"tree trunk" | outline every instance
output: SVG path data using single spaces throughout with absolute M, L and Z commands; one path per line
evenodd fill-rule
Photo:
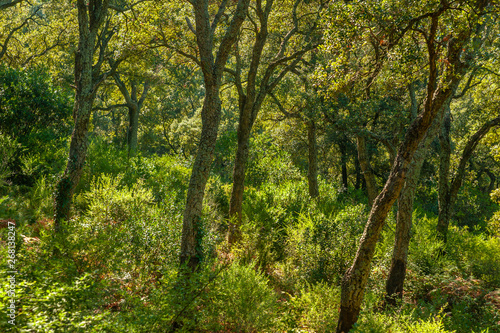
M 138 145 L 138 134 L 139 112 L 140 112 L 139 108 L 140 107 L 136 104 L 128 106 L 129 114 L 129 126 L 127 134 L 128 154 L 129 157 L 134 157 L 137 155 Z
M 439 140 L 441 149 L 440 153 L 439 176 L 438 196 L 439 212 L 437 228 L 438 236 L 446 243 L 446 231 L 448 227 L 447 224 L 450 217 L 450 202 L 451 200 L 449 188 L 449 177 L 450 169 L 451 147 L 450 133 L 451 123 L 451 112 L 448 106 L 445 117 L 439 136 Z
M 388 212 L 399 194 L 404 182 L 409 165 L 420 142 L 440 110 L 451 95 L 463 75 L 466 65 L 460 61 L 462 49 L 469 38 L 470 32 L 461 33 L 455 38 L 451 38 L 448 43 L 447 58 L 450 63 L 442 77 L 442 82 L 437 83 L 437 65 L 438 56 L 434 42 L 437 30 L 439 17 L 446 9 L 441 8 L 431 15 L 430 30 L 428 39 L 429 67 L 429 75 L 426 98 L 423 111 L 411 124 L 399 149 L 390 174 L 383 189 L 377 197 L 374 202 L 352 266 L 346 271 L 341 284 L 341 301 L 337 333 L 348 332 L 357 320 L 360 310 L 365 288 L 371 268 L 371 263 L 377 242 Z
M 355 161 L 355 168 L 356 178 L 355 189 L 359 189 L 362 188 L 363 184 L 363 178 L 361 174 L 360 164 L 358 158 L 356 154 L 354 155 Z
M 56 185 L 54 205 L 55 214 L 54 219 L 56 231 L 62 230 L 62 222 L 70 220 L 72 199 L 75 190 L 81 177 L 88 147 L 87 136 L 89 123 L 93 104 L 100 80 L 96 80 L 100 65 L 94 67 L 93 57 L 95 49 L 97 32 L 102 24 L 107 11 L 109 1 L 97 2 L 92 1 L 88 7 L 84 0 L 77 0 L 79 35 L 78 49 L 75 53 L 75 80 L 76 90 L 73 110 L 74 128 L 71 138 L 69 154 L 66 168 L 63 175 Z M 105 48 L 108 40 L 101 43 L 101 47 Z
M 216 143 L 221 114 L 221 103 L 219 94 L 220 90 L 222 75 L 231 50 L 237 39 L 240 28 L 246 17 L 249 4 L 249 0 L 239 0 L 230 23 L 226 29 L 217 51 L 214 60 L 214 31 L 220 17 L 224 13 L 227 2 L 222 2 L 219 8 L 220 13 L 212 23 L 208 9 L 208 1 L 203 1 L 192 2 L 195 15 L 196 26 L 195 30 L 199 54 L 200 64 L 203 73 L 205 86 L 205 97 L 202 110 L 202 130 L 196 158 L 192 170 L 189 186 L 187 192 L 186 205 L 183 218 L 183 225 L 181 241 L 180 264 L 188 267 L 190 271 L 195 271 L 202 259 L 202 225 L 201 216 L 204 193 L 210 170 Z
M 358 135 L 357 138 L 357 147 L 359 164 L 364 177 L 366 183 L 366 187 L 369 201 L 369 206 L 371 207 L 374 201 L 377 196 L 378 192 L 375 179 L 369 160 L 369 156 L 367 150 L 366 141 L 366 137 Z
M 92 108 L 93 94 L 85 96 L 77 96 L 73 112 L 75 121 L 75 127 L 72 133 L 70 145 L 69 156 L 66 168 L 62 177 L 56 185 L 55 198 L 55 222 L 56 230 L 60 230 L 62 221 L 69 221 L 71 214 L 71 210 L 72 198 L 75 190 L 81 177 L 86 156 L 88 144 L 87 139 L 88 125 Z
M 233 184 L 230 201 L 229 214 L 230 219 L 228 229 L 227 240 L 229 244 L 233 244 L 239 241 L 241 236 L 240 227 L 242 219 L 242 207 L 246 166 L 248 158 L 250 134 L 252 125 L 251 112 L 252 110 L 248 104 L 243 104 L 243 109 L 240 109 L 240 117 L 238 127 L 238 143 L 233 172 Z
M 348 157 L 347 150 L 348 138 L 344 135 L 343 135 L 339 144 L 339 148 L 341 155 L 341 167 L 342 183 L 344 191 L 348 191 L 348 178 L 347 165 Z
M 297 52 L 292 57 L 284 56 L 288 43 L 289 38 L 298 31 L 297 20 L 294 28 L 287 34 L 281 44 L 274 60 L 268 64 L 259 82 L 257 82 L 262 54 L 268 35 L 268 19 L 273 7 L 274 0 L 269 0 L 264 4 L 258 1 L 255 8 L 260 25 L 256 32 L 256 36 L 251 53 L 251 59 L 245 84 L 241 81 L 241 57 L 239 53 L 239 48 L 236 48 L 236 70 L 227 69 L 233 75 L 239 98 L 239 108 L 240 112 L 238 132 L 238 145 L 233 174 L 233 185 L 230 202 L 229 217 L 229 225 L 227 237 L 228 243 L 232 244 L 238 241 L 240 237 L 240 227 L 241 223 L 245 173 L 248 156 L 249 142 L 251 130 L 258 113 L 266 96 L 270 94 L 283 77 L 300 61 L 301 57 L 308 49 Z M 288 65 L 275 76 L 274 74 L 279 63 Z
M 449 124 L 444 123 L 442 134 L 442 138 L 440 137 L 441 146 L 444 151 L 441 156 L 440 167 L 439 190 L 439 212 L 437 229 L 438 237 L 446 243 L 449 224 L 453 211 L 453 206 L 465 175 L 465 168 L 475 149 L 484 136 L 494 127 L 500 125 L 500 116 L 485 123 L 468 141 L 462 153 L 456 173 L 450 185 L 448 182 L 449 168 L 449 163 L 451 152 L 449 136 Z
M 402 298 L 404 284 L 406 273 L 407 261 L 411 230 L 414 198 L 422 166 L 428 152 L 431 144 L 437 135 L 441 127 L 444 111 L 447 108 L 442 108 L 440 112 L 428 130 L 424 138 L 419 145 L 413 157 L 406 177 L 405 182 L 398 199 L 398 206 L 395 239 L 390 269 L 386 286 L 386 304 L 396 305 L 396 299 Z M 450 100 L 445 103 L 449 105 Z M 414 112 L 412 107 L 412 114 Z
M 207 88 L 202 111 L 202 130 L 197 155 L 193 167 L 187 194 L 187 199 L 183 219 L 183 225 L 181 243 L 180 261 L 181 265 L 186 265 L 191 271 L 195 271 L 202 259 L 202 223 L 201 216 L 204 193 L 209 174 L 214 153 L 221 113 L 221 102 L 219 96 L 219 86 Z
M 317 177 L 318 173 L 317 158 L 316 130 L 316 125 L 313 120 L 309 120 L 308 125 L 308 161 L 309 159 L 308 168 L 308 175 L 309 195 L 313 198 L 319 196 L 319 190 Z

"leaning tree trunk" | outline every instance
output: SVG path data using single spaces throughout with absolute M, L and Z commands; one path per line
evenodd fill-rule
M 430 34 L 428 46 L 429 56 L 429 76 L 427 94 L 424 110 L 410 126 L 399 149 L 390 174 L 383 189 L 374 201 L 369 217 L 352 266 L 346 271 L 341 284 L 341 301 L 337 333 L 348 332 L 356 322 L 361 308 L 365 287 L 367 282 L 376 245 L 388 212 L 398 196 L 403 185 L 409 165 L 420 142 L 440 110 L 451 95 L 461 78 L 466 67 L 460 60 L 462 47 L 469 38 L 469 33 L 461 33 L 458 37 L 450 39 L 448 43 L 448 59 L 451 65 L 444 74 L 443 82 L 437 85 L 437 56 L 436 47 L 433 43 L 437 30 L 438 18 L 445 9 L 439 9 L 436 13 L 432 13 Z
M 371 207 L 374 201 L 377 196 L 378 192 L 375 179 L 369 160 L 369 156 L 367 150 L 366 139 L 364 136 L 358 135 L 357 138 L 357 144 L 358 158 L 359 164 L 365 180 L 366 186 L 369 202 L 369 206 Z
M 386 286 L 386 304 L 395 305 L 397 299 L 401 299 L 402 297 L 407 265 L 408 250 L 410 241 L 410 233 L 412 225 L 413 204 L 416 190 L 422 166 L 428 152 L 431 144 L 437 135 L 441 127 L 443 110 L 447 108 L 442 108 L 440 112 L 431 125 L 424 138 L 419 145 L 412 159 L 406 178 L 398 199 L 398 206 L 395 239 L 390 269 Z M 448 105 L 451 99 L 445 103 Z
M 319 196 L 319 191 L 317 175 L 318 177 L 317 153 L 316 132 L 316 123 L 311 119 L 308 123 L 308 175 L 309 195 L 313 198 Z
M 91 0 L 89 5 L 82 0 L 77 1 L 79 33 L 78 49 L 75 53 L 75 83 L 76 87 L 74 108 L 73 109 L 74 129 L 72 133 L 68 160 L 64 174 L 56 185 L 54 206 L 55 212 L 54 218 L 56 230 L 61 230 L 61 222 L 70 220 L 72 197 L 81 177 L 88 147 L 87 136 L 90 117 L 99 81 L 95 82 L 96 73 L 99 69 L 99 65 L 94 68 L 93 58 L 97 33 L 104 20 L 107 10 L 109 1 L 98 2 Z M 101 42 L 101 47 L 105 47 L 108 40 Z

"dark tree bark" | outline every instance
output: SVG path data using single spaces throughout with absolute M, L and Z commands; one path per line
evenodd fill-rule
M 357 148 L 359 165 L 365 180 L 367 193 L 368 194 L 369 204 L 370 208 L 372 206 L 374 201 L 378 194 L 375 177 L 372 170 L 369 160 L 369 155 L 367 150 L 366 139 L 363 135 L 357 135 Z
M 342 179 L 343 191 L 347 191 L 348 189 L 348 173 L 347 169 L 348 155 L 348 139 L 346 135 L 342 135 L 340 143 L 339 141 L 339 148 L 341 155 L 341 171 Z
M 239 0 L 230 23 L 218 48 L 215 60 L 213 55 L 214 43 L 214 33 L 219 21 L 224 14 L 228 1 L 222 1 L 215 17 L 211 24 L 208 8 L 209 0 L 192 2 L 195 15 L 197 44 L 200 57 L 196 60 L 201 67 L 203 73 L 205 86 L 205 97 L 202 109 L 202 130 L 197 153 L 192 172 L 187 193 L 186 205 L 183 218 L 183 225 L 181 243 L 180 261 L 181 265 L 186 265 L 192 271 L 196 270 L 202 258 L 202 249 L 201 242 L 202 234 L 201 230 L 202 226 L 201 217 L 203 199 L 215 148 L 221 114 L 221 101 L 219 95 L 223 71 L 231 50 L 237 39 L 239 30 L 246 17 L 249 4 L 249 0 Z
M 78 48 L 75 54 L 75 82 L 76 86 L 75 101 L 73 109 L 74 129 L 72 133 L 68 161 L 64 174 L 56 185 L 55 198 L 55 222 L 56 230 L 60 230 L 62 221 L 68 221 L 70 217 L 72 198 L 81 176 L 86 156 L 88 144 L 87 140 L 88 126 L 94 101 L 98 87 L 108 74 L 99 74 L 101 65 L 104 60 L 100 55 L 98 62 L 94 65 L 93 57 L 96 49 L 96 40 L 98 36 L 98 31 L 102 25 L 108 9 L 109 0 L 90 0 L 88 7 L 84 0 L 77 0 L 79 32 L 79 41 Z M 105 48 L 113 33 L 101 32 L 99 44 L 101 49 Z
M 439 212 L 437 230 L 439 238 L 446 243 L 449 223 L 453 212 L 453 206 L 465 175 L 466 166 L 472 155 L 475 149 L 482 139 L 492 128 L 500 125 L 500 115 L 486 123 L 470 137 L 462 153 L 455 175 L 450 183 L 448 179 L 450 171 L 449 163 L 451 152 L 450 146 L 449 131 L 450 125 L 444 124 L 442 132 L 442 139 L 440 136 L 440 141 L 442 150 L 441 155 L 439 186 Z
M 238 144 L 233 173 L 233 185 L 230 199 L 229 216 L 229 224 L 227 240 L 230 245 L 240 240 L 240 228 L 242 217 L 242 207 L 245 175 L 251 130 L 265 97 L 270 94 L 288 72 L 294 69 L 304 54 L 317 46 L 309 43 L 302 49 L 286 56 L 289 39 L 299 31 L 298 22 L 296 10 L 301 0 L 295 0 L 293 7 L 294 26 L 284 37 L 276 55 L 263 71 L 261 80 L 257 82 L 257 76 L 259 72 L 262 54 L 267 41 L 268 33 L 268 18 L 275 1 L 271 0 L 266 2 L 264 7 L 260 0 L 256 2 L 256 11 L 260 25 L 255 32 L 255 39 L 252 51 L 245 87 L 242 82 L 241 75 L 241 65 L 239 49 L 236 50 L 236 70 L 226 69 L 234 78 L 239 98 L 239 107 L 240 113 L 238 129 Z M 280 67 L 284 68 L 278 71 Z
M 309 195 L 313 198 L 319 196 L 319 190 L 317 177 L 318 175 L 317 154 L 316 131 L 316 125 L 313 120 L 309 120 L 308 125 L 308 177 Z
M 429 147 L 437 135 L 441 127 L 444 111 L 448 107 L 444 106 L 441 110 L 426 133 L 424 138 L 420 143 L 413 157 L 408 170 L 403 187 L 398 198 L 397 223 L 396 222 L 395 240 L 390 269 L 386 286 L 386 304 L 396 305 L 396 299 L 401 299 L 405 280 L 407 263 L 408 252 L 412 222 L 413 206 L 416 189 L 423 163 L 429 151 Z M 414 107 L 416 101 L 412 100 L 411 115 L 416 114 Z M 414 92 L 410 88 L 410 94 L 414 96 Z M 451 98 L 444 104 L 449 105 Z
M 451 65 L 446 69 L 439 84 L 437 78 L 437 66 L 438 54 L 435 40 L 440 16 L 447 8 L 441 6 L 437 11 L 429 14 L 431 23 L 426 39 L 429 58 L 429 74 L 426 98 L 423 111 L 410 126 L 402 143 L 399 148 L 390 174 L 383 189 L 375 200 L 373 205 L 352 266 L 347 271 L 342 279 L 341 290 L 341 304 L 337 332 L 348 332 L 357 320 L 360 310 L 365 288 L 371 268 L 371 263 L 377 242 L 388 212 L 397 198 L 404 183 L 405 177 L 414 154 L 420 142 L 443 106 L 449 98 L 462 77 L 466 66 L 460 59 L 463 47 L 469 39 L 470 31 L 464 31 L 448 41 L 447 50 L 447 58 Z
M 113 76 L 115 82 L 123 96 L 128 109 L 129 123 L 127 134 L 128 157 L 133 157 L 137 155 L 138 145 L 138 135 L 139 117 L 140 111 L 148 94 L 150 86 L 150 82 L 146 80 L 143 85 L 143 90 L 141 96 L 138 98 L 137 85 L 133 80 L 130 84 L 131 86 L 130 93 L 125 84 L 121 79 L 119 74 L 115 73 Z
M 362 188 L 363 184 L 363 177 L 362 177 L 360 165 L 357 155 L 355 155 L 355 170 L 356 176 L 355 189 L 359 189 Z

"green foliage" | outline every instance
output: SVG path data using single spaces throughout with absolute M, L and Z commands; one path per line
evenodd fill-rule
M 328 285 L 327 283 L 321 282 L 317 284 L 307 284 L 305 288 L 301 289 L 298 296 L 291 297 L 289 304 L 295 317 L 296 322 L 296 326 L 309 328 L 318 333 L 325 333 L 334 331 L 336 327 L 338 319 L 338 308 L 340 305 L 340 291 L 337 287 Z
M 93 178 L 97 178 L 104 174 L 111 175 L 115 175 L 122 174 L 120 181 L 120 185 L 133 186 L 136 182 L 141 181 L 144 183 L 144 187 L 151 189 L 155 202 L 161 202 L 169 199 L 172 195 L 175 202 L 183 202 L 186 189 L 190 173 L 190 169 L 188 163 L 178 157 L 174 157 L 167 155 L 160 157 L 156 156 L 144 157 L 140 155 L 129 159 L 126 151 L 113 146 L 101 139 L 97 138 L 90 143 L 87 161 L 77 193 L 76 203 L 80 209 L 85 209 L 85 201 L 83 198 L 85 191 L 89 191 Z
M 412 229 L 413 237 L 410 243 L 409 254 L 409 261 L 415 265 L 414 267 L 424 274 L 435 274 L 440 272 L 442 268 L 442 256 L 440 256 L 441 250 L 443 247 L 442 241 L 438 240 L 435 230 L 437 223 L 437 218 L 429 218 L 425 216 L 418 217 L 414 212 Z
M 500 237 L 500 211 L 496 211 L 488 222 L 488 231 L 489 231 L 491 235 L 495 236 Z M 500 189 L 497 189 L 490 194 L 492 199 L 494 200 L 498 203 L 500 203 Z
M 287 245 L 286 250 L 288 263 L 286 277 L 298 281 L 306 281 L 312 283 L 322 281 L 334 282 L 338 281 L 352 261 L 357 248 L 357 241 L 363 230 L 366 214 L 364 205 L 348 206 L 348 207 L 330 215 L 325 215 L 318 212 L 301 215 L 298 220 L 297 224 L 288 226 L 287 231 Z
M 77 261 L 81 270 L 91 267 L 106 271 L 112 271 L 116 269 L 126 270 L 122 273 L 129 275 L 142 269 L 155 269 L 159 267 L 173 267 L 177 262 L 178 250 L 174 244 L 179 244 L 180 238 L 180 211 L 171 197 L 160 204 L 154 203 L 154 198 L 151 190 L 144 188 L 143 182 L 138 182 L 130 187 L 121 185 L 122 176 L 115 177 L 104 175 L 91 183 L 91 191 L 83 195 L 88 210 L 78 219 L 73 221 L 69 238 L 78 252 Z
M 46 69 L 40 68 L 21 70 L 6 67 L 2 65 L 0 69 L 0 131 L 15 137 L 25 146 L 32 146 L 40 142 L 48 141 L 53 138 L 67 135 L 69 128 L 68 119 L 71 112 L 71 92 L 67 90 L 62 90 L 54 86 Z
M 16 153 L 20 150 L 21 146 L 17 141 L 8 135 L 4 134 L 0 131 L 0 188 L 3 193 L 3 190 L 8 183 L 8 178 L 12 175 L 11 165 L 14 160 Z
M 250 143 L 250 150 L 246 178 L 246 184 L 253 186 L 261 186 L 269 183 L 276 184 L 292 180 L 297 180 L 301 178 L 299 171 L 293 164 L 288 153 L 282 150 L 272 142 L 272 138 L 268 135 L 264 134 L 253 138 Z
M 71 91 L 57 88 L 52 82 L 47 70 L 40 68 L 21 70 L 6 67 L 2 65 L 0 69 L 0 132 L 4 135 L 8 135 L 14 138 L 23 148 L 19 147 L 16 151 L 14 160 L 9 163 L 12 173 L 11 178 L 20 184 L 32 184 L 38 176 L 60 171 L 60 158 L 58 154 L 65 145 L 65 138 L 70 132 L 69 122 L 71 111 Z M 23 168 L 23 164 L 31 159 L 31 168 L 26 172 Z
M 207 296 L 206 307 L 206 330 L 211 331 L 227 330 L 238 332 L 255 332 L 272 331 L 276 320 L 275 318 L 278 313 L 276 293 L 268 286 L 267 278 L 261 273 L 257 272 L 251 263 L 247 265 L 235 262 L 222 272 Z
M 456 261 L 458 267 L 466 273 L 482 280 L 486 283 L 492 286 L 500 286 L 500 238 L 493 236 L 487 236 L 483 234 L 475 235 L 471 235 L 466 229 L 452 228 L 450 231 L 450 240 L 447 247 L 451 257 Z

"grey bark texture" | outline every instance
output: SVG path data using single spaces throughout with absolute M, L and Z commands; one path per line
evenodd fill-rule
M 403 290 L 406 272 L 408 253 L 412 223 L 413 206 L 415 194 L 423 163 L 429 151 L 430 146 L 439 133 L 443 119 L 444 110 L 446 110 L 451 100 L 451 97 L 441 109 L 416 150 L 411 162 L 406 176 L 405 181 L 398 198 L 398 207 L 396 220 L 395 243 L 394 243 L 390 269 L 386 286 L 386 302 L 394 306 L 397 298 L 401 299 L 403 294 Z M 410 92 L 414 97 L 414 92 L 410 88 Z M 412 113 L 414 103 L 412 101 Z
M 73 111 L 74 129 L 71 136 L 69 155 L 66 168 L 63 175 L 56 185 L 54 209 L 55 207 L 55 224 L 56 230 L 60 230 L 62 221 L 70 221 L 72 198 L 82 173 L 88 147 L 87 132 L 93 104 L 99 84 L 103 81 L 103 75 L 98 75 L 103 59 L 99 59 L 95 67 L 93 58 L 96 47 L 96 40 L 99 29 L 104 21 L 108 8 L 109 0 L 90 0 L 88 7 L 84 0 L 77 0 L 79 35 L 78 49 L 75 54 L 75 80 L 76 90 Z M 105 47 L 109 39 L 104 38 L 101 42 L 101 47 Z
M 194 10 L 196 26 L 195 30 L 199 54 L 199 63 L 203 72 L 205 88 L 205 97 L 202 109 L 202 129 L 197 154 L 193 167 L 186 198 L 186 205 L 183 217 L 183 224 L 181 241 L 180 264 L 185 265 L 192 271 L 196 270 L 202 259 L 202 223 L 201 216 L 204 193 L 210 170 L 217 138 L 221 114 L 221 101 L 219 95 L 223 71 L 231 50 L 236 41 L 241 26 L 246 17 L 249 4 L 249 0 L 239 0 L 230 23 L 220 43 L 215 58 L 213 53 L 214 49 L 214 33 L 221 16 L 225 11 L 228 1 L 224 1 L 220 4 L 218 13 L 211 23 L 208 8 L 209 0 L 192 2 Z
M 429 74 L 426 98 L 423 111 L 412 123 L 408 129 L 403 142 L 400 146 L 394 161 L 392 169 L 383 189 L 377 197 L 374 202 L 352 266 L 346 271 L 341 284 L 341 304 L 337 332 L 348 332 L 357 320 L 360 310 L 365 288 L 371 268 L 371 263 L 377 242 L 388 212 L 397 198 L 404 183 L 405 177 L 417 147 L 440 110 L 449 98 L 462 77 L 466 66 L 461 60 L 462 48 L 469 39 L 470 31 L 464 31 L 448 41 L 447 50 L 447 58 L 451 65 L 446 70 L 441 81 L 437 81 L 437 64 L 438 56 L 435 43 L 439 17 L 446 9 L 441 7 L 435 12 L 430 14 L 430 28 L 426 39 L 428 48 L 429 60 Z

